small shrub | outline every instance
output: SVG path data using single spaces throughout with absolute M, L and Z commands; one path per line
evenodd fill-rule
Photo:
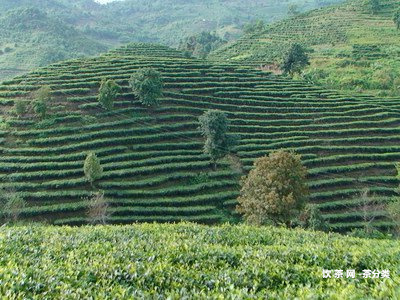
M 397 10 L 394 15 L 393 18 L 393 20 L 396 26 L 397 30 L 399 30 L 400 28 L 400 10 Z
M 299 219 L 300 226 L 301 226 L 308 229 L 315 230 L 328 231 L 329 227 L 318 208 L 315 204 L 307 204 L 303 212 L 302 212 L 300 216 Z
M 18 193 L 13 190 L 2 190 L 2 202 L 4 203 L 2 209 L 4 216 L 9 220 L 15 222 L 18 220 L 21 213 L 21 210 L 26 207 L 26 202 Z
M 20 100 L 16 100 L 14 106 L 15 113 L 16 113 L 18 117 L 20 117 L 24 116 L 27 110 L 27 105 L 26 101 Z
M 189 180 L 189 184 L 193 185 L 205 183 L 209 182 L 209 176 L 208 174 L 204 172 L 200 172 L 199 174 Z

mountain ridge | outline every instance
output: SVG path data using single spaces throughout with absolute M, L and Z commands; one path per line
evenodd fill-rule
M 161 43 L 172 46 L 178 46 L 181 39 L 203 31 L 216 31 L 221 36 L 229 40 L 238 37 L 243 25 L 255 19 L 262 19 L 267 22 L 284 17 L 287 12 L 287 8 L 290 3 L 300 3 L 300 9 L 305 10 L 331 2 L 293 0 L 284 3 L 277 1 L 266 3 L 260 0 L 254 0 L 244 5 L 241 1 L 233 0 L 215 2 L 210 0 L 200 2 L 171 0 L 164 1 L 129 0 L 101 5 L 91 0 L 70 1 L 64 0 L 21 0 L 17 1 L 5 0 L 0 3 L 0 18 L 6 18 L 8 12 L 12 9 L 36 8 L 42 12 L 43 22 L 59 22 L 58 27 L 75 31 L 74 35 L 85 42 L 80 45 L 77 40 L 66 36 L 62 31 L 56 35 L 50 30 L 48 39 L 42 38 L 41 47 L 50 49 L 58 55 L 44 51 L 29 42 L 31 36 L 38 34 L 32 30 L 25 34 L 21 27 L 13 30 L 3 30 L 3 35 L 7 32 L 8 38 L 0 39 L 0 50 L 11 48 L 18 52 L 13 55 L 9 52 L 3 53 L 0 57 L 0 81 L 20 73 L 24 70 L 28 70 L 44 64 L 82 56 L 90 56 L 130 42 L 152 42 Z M 20 25 L 27 21 L 17 15 L 12 18 Z M 21 70 L 5 75 L 4 69 Z M 76 45 L 68 48 L 69 44 Z

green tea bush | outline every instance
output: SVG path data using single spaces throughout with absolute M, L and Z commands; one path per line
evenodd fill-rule
M 145 224 L 128 226 L 90 226 L 77 228 L 36 226 L 0 227 L 0 246 L 1 260 L 7 263 L 2 266 L 0 292 L 5 298 L 54 299 L 90 298 L 113 299 L 316 299 L 398 299 L 400 295 L 399 259 L 400 251 L 400 241 L 382 240 L 370 240 L 296 229 L 292 230 L 270 227 L 230 226 L 210 227 L 188 224 L 163 225 L 157 224 Z M 390 278 L 363 278 L 362 273 L 364 269 L 377 270 L 388 270 Z M 324 270 L 344 270 L 344 278 L 322 278 Z M 346 270 L 355 269 L 356 279 L 346 278 Z

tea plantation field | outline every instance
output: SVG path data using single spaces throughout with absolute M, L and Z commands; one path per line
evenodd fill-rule
M 400 0 L 379 0 L 380 7 L 375 13 L 371 10 L 370 0 L 349 0 L 344 3 L 312 11 L 277 22 L 269 26 L 263 31 L 251 34 L 245 35 L 237 41 L 216 50 L 210 57 L 215 60 L 225 61 L 244 62 L 255 65 L 267 65 L 281 62 L 284 53 L 292 43 L 299 43 L 310 49 L 311 65 L 305 70 L 306 78 L 312 82 L 349 91 L 365 92 L 387 96 L 396 96 L 400 95 L 398 78 L 400 77 L 398 57 L 400 52 L 400 46 L 399 33 L 393 21 L 393 15 L 400 7 Z
M 311 191 L 311 201 L 317 204 L 334 229 L 343 230 L 364 225 L 364 214 L 360 209 L 359 192 L 367 186 L 376 196 L 376 203 L 371 203 L 366 214 L 374 219 L 374 226 L 385 228 L 391 224 L 378 204 L 386 203 L 394 195 L 397 184 L 395 163 L 400 160 L 400 102 L 396 99 L 391 100 L 362 96 L 349 97 L 299 81 L 294 81 L 231 63 L 212 63 L 202 60 L 184 58 L 182 53 L 163 46 L 139 44 L 133 44 L 94 58 L 74 60 L 58 63 L 6 82 L 0 85 L 0 110 L 3 118 L 0 145 L 0 187 L 17 189 L 29 205 L 21 211 L 23 219 L 62 224 L 84 224 L 88 221 L 86 215 L 91 188 L 84 178 L 83 162 L 88 152 L 93 151 L 98 155 L 104 168 L 104 175 L 98 184 L 110 202 L 111 223 L 127 223 L 146 221 L 171 222 L 185 220 L 211 224 L 236 219 L 233 212 L 238 194 L 238 179 L 241 170 L 248 171 L 255 159 L 277 149 L 296 150 L 309 170 L 308 178 Z M 197 118 L 207 109 L 218 109 L 225 112 L 231 121 L 230 132 L 240 135 L 240 143 L 235 149 L 242 165 L 233 164 L 228 160 L 220 161 L 217 170 L 213 170 L 208 156 L 202 154 L 203 141 L 198 128 Z M 143 108 L 128 86 L 128 80 L 135 70 L 151 66 L 162 72 L 165 88 L 160 107 L 152 109 Z M 41 122 L 31 114 L 19 119 L 12 113 L 14 102 L 28 99 L 41 85 L 50 85 L 53 91 L 53 100 L 48 118 Z M 114 109 L 110 111 L 102 110 L 96 98 L 102 77 L 115 79 L 123 88 Z
M 388 240 L 366 240 L 338 235 L 270 227 L 224 226 L 212 227 L 188 224 L 141 224 L 143 225 L 83 227 L 78 228 L 37 226 L 29 227 L 0 227 L 0 294 L 7 299 L 84 299 L 88 298 L 105 299 L 400 299 L 400 245 L 398 241 Z M 363 270 L 389 270 L 389 278 L 363 278 Z M 344 270 L 344 278 L 322 278 L 324 270 Z M 355 278 L 347 278 L 347 270 L 356 270 Z

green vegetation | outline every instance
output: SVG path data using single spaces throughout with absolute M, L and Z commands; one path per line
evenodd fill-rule
M 251 34 L 264 31 L 266 27 L 266 25 L 263 20 L 258 20 L 251 23 L 246 24 L 244 27 L 243 32 L 246 34 Z
M 34 98 L 33 105 L 34 111 L 38 117 L 43 119 L 46 117 L 49 103 L 52 99 L 51 95 L 52 91 L 51 92 L 51 87 L 47 85 L 48 86 L 42 86 L 35 94 L 35 100 Z
M 242 186 L 238 200 L 239 204 L 237 208 L 238 212 L 243 213 L 247 222 L 254 224 L 266 224 L 270 223 L 291 225 L 291 222 L 298 216 L 305 205 L 309 193 L 306 181 L 307 172 L 301 161 L 300 156 L 292 153 L 281 150 L 272 153 L 268 156 L 262 157 L 254 161 L 254 167 L 247 176 L 242 179 Z
M 328 231 L 329 230 L 329 226 L 323 217 L 321 213 L 316 204 L 307 204 L 304 209 L 301 213 L 298 219 L 294 221 L 295 224 L 298 223 L 301 227 L 306 228 L 312 230 Z
M 0 228 L 0 251 L 6 264 L 2 267 L 0 293 L 9 298 L 70 298 L 141 299 L 165 298 L 178 299 L 186 298 L 205 299 L 233 298 L 314 299 L 398 299 L 400 295 L 399 261 L 400 245 L 398 241 L 381 240 L 369 240 L 345 237 L 339 235 L 268 227 L 231 226 L 211 227 L 188 224 L 167 225 L 153 224 L 128 226 L 104 226 L 75 228 L 34 226 L 30 227 Z M 363 269 L 388 270 L 390 278 L 363 278 Z M 324 270 L 344 270 L 343 278 L 329 278 L 322 278 Z M 346 278 L 346 270 L 356 270 L 356 279 Z
M 377 14 L 381 8 L 381 0 L 369 0 L 369 4 L 372 12 L 373 14 Z
M 400 64 L 397 58 L 400 52 L 400 43 L 398 30 L 393 25 L 393 19 L 396 24 L 398 18 L 394 14 L 400 9 L 399 0 L 372 1 L 368 0 L 349 0 L 344 3 L 304 13 L 267 26 L 263 31 L 242 36 L 239 40 L 223 46 L 210 54 L 209 58 L 219 61 L 247 64 L 278 72 L 274 67 L 283 61 L 286 51 L 292 44 L 297 43 L 310 51 L 310 65 L 304 71 L 301 77 L 312 83 L 322 85 L 329 88 L 340 89 L 351 94 L 358 93 L 374 94 L 387 97 L 400 95 Z M 371 11 L 371 3 L 379 3 L 373 6 L 375 13 Z
M 99 179 L 103 176 L 103 169 L 98 158 L 95 153 L 91 152 L 87 156 L 84 163 L 84 173 L 87 180 L 93 185 L 94 182 Z
M 17 114 L 19 118 L 20 117 L 24 116 L 27 111 L 27 102 L 23 100 L 19 100 L 21 101 L 16 101 L 14 105 L 16 115 Z
M 16 1 L 0 1 L 0 81 L 42 66 L 67 59 L 96 55 L 116 46 L 133 42 L 152 42 L 177 47 L 182 39 L 204 32 L 216 32 L 217 36 L 224 40 L 231 40 L 239 37 L 243 26 L 252 20 L 259 19 L 269 22 L 286 17 L 288 4 L 297 3 L 302 11 L 344 0 L 306 0 L 273 1 L 254 0 L 248 3 L 238 0 L 218 1 L 206 0 L 198 2 L 171 0 L 134 0 L 116 1 L 106 5 L 101 5 L 93 0 L 20 0 Z
M 140 100 L 143 105 L 148 106 L 155 106 L 159 104 L 159 99 L 162 95 L 163 85 L 161 74 L 156 69 L 152 68 L 146 68 L 140 69 L 131 77 L 130 82 L 129 82 L 135 96 Z
M 19 218 L 22 209 L 23 210 L 26 206 L 26 201 L 22 198 L 20 194 L 13 189 L 9 188 L 10 189 L 4 189 L 4 188 L 0 190 L 1 193 L 0 198 L 0 213 L 4 216 L 6 221 L 16 222 Z
M 0 188 L 14 187 L 28 204 L 20 213 L 21 219 L 31 221 L 38 220 L 56 224 L 83 224 L 91 222 L 87 214 L 92 188 L 84 176 L 83 163 L 88 153 L 95 152 L 103 169 L 103 176 L 94 183 L 97 190 L 104 190 L 109 207 L 107 223 L 127 223 L 148 221 L 173 222 L 184 220 L 210 224 L 238 220 L 240 216 L 234 212 L 239 194 L 238 173 L 251 171 L 255 159 L 277 150 L 294 151 L 302 156 L 302 162 L 309 172 L 307 179 L 310 189 L 310 202 L 316 204 L 323 217 L 334 230 L 346 231 L 356 227 L 361 229 L 371 218 L 374 227 L 385 230 L 394 225 L 382 205 L 387 205 L 396 194 L 398 183 L 394 162 L 400 161 L 399 100 L 357 95 L 349 97 L 304 82 L 281 77 L 234 63 L 212 63 L 202 60 L 185 58 L 183 53 L 166 47 L 148 44 L 133 44 L 91 59 L 72 60 L 37 70 L 27 75 L 15 78 L 0 85 L 0 102 L 3 122 L 0 132 L 0 145 L 2 149 L 0 160 Z M 210 109 L 222 111 L 230 121 L 229 134 L 240 137 L 238 144 L 232 148 L 237 164 L 234 172 L 230 158 L 218 160 L 214 171 L 210 155 L 203 153 L 204 139 L 199 128 L 198 118 Z M 159 105 L 148 110 L 133 93 L 128 83 L 133 73 L 144 68 L 153 68 L 159 71 L 163 79 L 163 96 L 159 98 Z M 21 119 L 11 112 L 16 101 L 28 99 L 33 92 L 48 84 L 52 91 L 48 118 L 39 122 L 31 112 Z M 98 102 L 98 88 L 104 76 L 120 85 L 121 90 L 114 102 L 114 110 L 104 110 Z M 359 206 L 360 191 L 369 188 L 376 201 L 365 213 Z
M 121 88 L 116 84 L 114 80 L 108 80 L 104 78 L 103 78 L 100 86 L 98 99 L 100 103 L 105 109 L 110 110 L 112 109 L 114 104 L 114 100 L 117 98 L 118 94 L 121 90 Z
M 310 64 L 308 55 L 307 54 L 304 48 L 299 44 L 293 44 L 289 49 L 287 53 L 284 58 L 281 68 L 285 74 L 290 74 L 292 75 L 296 73 L 300 74 L 303 69 Z
M 214 33 L 205 32 L 201 32 L 201 33 L 188 37 L 181 41 L 179 46 L 179 50 L 185 51 L 189 57 L 194 56 L 200 58 L 206 58 L 209 53 L 216 49 L 220 47 L 227 42 L 218 36 Z
M 234 146 L 235 142 L 232 137 L 228 135 L 228 131 L 229 121 L 225 113 L 221 111 L 217 110 L 207 110 L 199 119 L 201 133 L 205 139 L 204 152 L 205 154 L 209 154 L 212 160 L 214 165 L 214 169 L 216 169 L 217 160 L 225 156 L 230 153 L 232 146 Z
M 396 26 L 397 30 L 399 30 L 400 28 L 400 9 L 396 11 L 393 16 L 393 20 Z

